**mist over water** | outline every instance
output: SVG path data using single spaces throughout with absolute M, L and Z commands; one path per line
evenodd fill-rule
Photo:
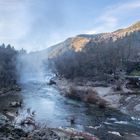
M 47 59 L 47 53 L 39 53 L 33 52 L 35 53 L 31 53 L 23 54 L 19 55 L 17 61 L 17 68 L 20 78 L 20 82 L 22 89 L 20 94 L 23 101 L 22 108 L 19 109 L 19 115 L 17 118 L 19 121 L 25 118 L 27 114 L 27 110 L 28 108 L 35 112 L 35 121 L 41 125 L 45 124 L 49 127 L 67 127 L 74 128 L 78 130 L 87 132 L 95 135 L 105 140 L 109 140 L 105 135 L 110 135 L 109 132 L 117 132 L 123 135 L 127 133 L 132 133 L 140 135 L 140 120 L 134 120 L 131 116 L 125 115 L 118 111 L 113 109 L 108 108 L 102 109 L 96 105 L 83 103 L 84 102 L 72 100 L 61 95 L 61 91 L 55 86 L 48 85 L 46 80 L 52 78 L 53 74 L 47 68 L 45 63 Z M 71 124 L 70 121 L 71 116 L 76 116 L 76 124 L 74 125 Z M 121 140 L 120 137 L 118 139 L 116 135 L 116 140 Z M 102 88 L 102 91 L 106 90 L 106 88 Z M 100 127 L 97 129 L 95 128 Z
M 96 136 L 101 140 L 124 140 L 125 137 L 131 135 L 140 137 L 140 115 L 136 119 L 131 112 L 131 110 L 136 113 L 140 111 L 140 97 L 137 90 L 133 89 L 133 84 L 128 82 L 132 75 L 132 81 L 138 90 L 140 87 L 140 66 L 137 66 L 140 61 L 140 20 L 136 26 L 133 25 L 128 28 L 122 29 L 135 21 L 138 21 L 140 16 L 140 0 L 113 0 L 115 1 L 107 0 L 106 1 L 92 0 L 87 1 L 85 0 L 35 0 L 0 0 L 0 42 L 5 44 L 0 46 L 0 75 L 0 140 L 2 135 L 8 133 L 4 139 L 13 139 L 14 132 L 13 126 L 10 127 L 11 123 L 8 120 L 8 129 L 4 130 L 1 124 L 1 119 L 3 120 L 3 116 L 14 118 L 10 120 L 16 128 L 16 133 L 23 133 L 18 128 L 23 127 L 27 131 L 32 123 L 43 128 L 45 126 L 49 128 L 73 128 L 79 131 L 87 132 Z M 125 114 L 119 111 L 121 110 L 125 111 L 130 110 L 130 114 Z M 126 71 L 130 60 L 130 64 L 135 66 L 130 66 L 130 72 Z M 52 69 L 47 65 L 54 64 Z M 115 108 L 110 108 L 110 106 L 118 106 Z M 136 82 L 133 81 L 136 77 Z
M 27 54 L 23 54 L 18 56 L 17 71 L 18 69 L 19 78 L 19 82 L 22 84 L 28 82 L 40 82 L 45 80 L 45 75 L 46 71 L 44 63 L 45 57 L 43 56 L 41 56 L 36 53 L 31 53 Z

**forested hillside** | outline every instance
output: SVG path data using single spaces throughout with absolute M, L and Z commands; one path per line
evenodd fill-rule
M 57 75 L 63 76 L 67 78 L 71 78 L 83 76 L 84 77 L 89 77 L 91 78 L 96 76 L 100 79 L 107 79 L 111 76 L 114 75 L 118 75 L 121 73 L 128 74 L 128 75 L 132 73 L 138 73 L 140 70 L 139 66 L 140 58 L 140 22 L 137 22 L 137 23 L 127 28 L 118 30 L 114 32 L 109 33 L 105 33 L 94 35 L 80 35 L 69 39 L 64 42 L 57 45 L 53 47 L 49 54 L 52 66 Z
M 12 47 L 10 45 L 6 46 L 4 44 L 0 46 L 0 88 L 5 88 L 14 86 L 17 82 L 16 64 L 16 61 L 17 51 Z

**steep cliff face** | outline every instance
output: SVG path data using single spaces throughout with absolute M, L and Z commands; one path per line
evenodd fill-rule
M 82 50 L 85 46 L 90 40 L 89 38 L 80 37 L 76 37 L 72 39 L 71 46 L 76 52 L 81 51 L 82 51 Z

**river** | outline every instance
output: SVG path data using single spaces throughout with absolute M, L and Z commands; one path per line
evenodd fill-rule
M 131 134 L 140 136 L 140 119 L 125 115 L 118 111 L 112 109 L 106 108 L 107 109 L 102 109 L 95 105 L 85 103 L 78 101 L 73 100 L 63 97 L 60 92 L 55 86 L 51 86 L 47 85 L 47 80 L 52 77 L 48 74 L 44 79 L 37 80 L 33 78 L 27 81 L 22 84 L 22 89 L 21 94 L 23 101 L 23 107 L 19 109 L 20 114 L 17 118 L 24 118 L 27 113 L 27 109 L 30 108 L 30 110 L 35 111 L 35 118 L 36 122 L 43 126 L 46 125 L 46 126 L 55 128 L 56 127 L 67 127 L 74 128 L 80 131 L 85 131 L 94 134 L 102 140 L 120 140 L 127 136 Z M 75 118 L 75 124 L 71 125 L 70 121 L 71 116 Z

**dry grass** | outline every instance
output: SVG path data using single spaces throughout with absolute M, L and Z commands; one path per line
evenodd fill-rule
M 81 100 L 85 102 L 92 103 L 97 103 L 98 99 L 98 97 L 96 91 L 91 88 L 89 88 L 83 87 L 79 88 L 75 86 L 71 86 L 68 93 L 66 95 L 67 97 L 78 100 Z
M 78 90 L 75 86 L 70 86 L 69 90 L 70 91 L 66 93 L 66 97 L 67 97 L 77 100 L 81 100 L 81 97 Z
M 106 108 L 107 104 L 104 100 L 99 97 L 96 91 L 92 88 L 88 87 L 84 87 L 70 86 L 69 90 L 70 91 L 66 93 L 66 97 L 68 97 L 72 99 L 77 100 L 83 101 L 87 103 L 95 104 L 99 106 L 99 108 Z
M 88 89 L 86 89 L 85 92 L 86 93 L 84 97 L 84 101 L 89 103 L 93 103 L 96 104 L 98 100 L 97 92 L 94 90 L 90 88 Z
M 89 39 L 82 37 L 78 37 L 74 38 L 72 42 L 72 46 L 76 52 L 81 51 L 90 40 L 91 39 Z

